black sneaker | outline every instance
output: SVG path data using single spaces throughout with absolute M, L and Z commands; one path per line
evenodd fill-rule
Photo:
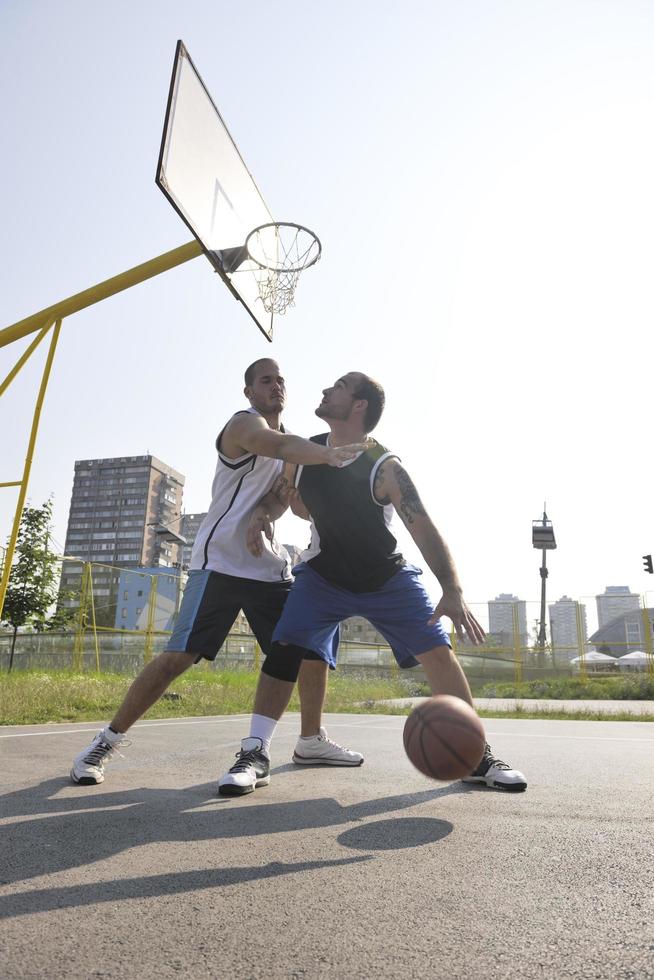
M 218 791 L 220 795 L 231 796 L 242 795 L 253 792 L 255 788 L 268 785 L 270 781 L 270 761 L 268 757 L 262 750 L 263 744 L 261 738 L 249 737 L 241 741 L 241 751 L 237 753 L 237 761 L 223 777 L 219 780 Z
M 482 783 L 492 788 L 503 789 L 512 792 L 524 792 L 527 787 L 527 781 L 522 773 L 513 769 L 510 765 L 494 756 L 487 742 L 484 755 L 479 765 L 469 777 L 464 777 L 462 781 L 468 783 Z

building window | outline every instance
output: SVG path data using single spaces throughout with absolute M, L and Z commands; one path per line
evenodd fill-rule
M 640 623 L 636 622 L 628 622 L 625 624 L 626 628 L 626 640 L 628 644 L 635 644 L 637 645 L 641 643 L 641 634 Z
M 128 590 L 124 590 L 123 597 L 124 597 L 124 601 L 128 601 L 129 597 L 129 593 Z
M 121 617 L 124 619 L 126 619 L 128 614 L 128 612 L 127 608 L 123 607 L 121 613 Z

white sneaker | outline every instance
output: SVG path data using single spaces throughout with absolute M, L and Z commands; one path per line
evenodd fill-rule
M 293 760 L 296 764 L 311 765 L 360 766 L 364 760 L 362 754 L 345 748 L 330 740 L 325 729 L 321 727 L 318 735 L 306 738 L 300 737 L 296 745 L 293 756 Z
M 241 749 L 236 755 L 237 761 L 226 774 L 221 777 L 218 784 L 218 791 L 220 795 L 231 796 L 243 795 L 252 792 L 256 788 L 269 785 L 270 781 L 270 760 L 268 756 L 263 750 L 263 741 L 257 737 L 249 737 L 242 740 Z
M 107 726 L 97 734 L 93 740 L 73 761 L 73 766 L 70 772 L 71 779 L 77 784 L 86 785 L 98 784 L 104 781 L 104 766 L 119 745 L 126 746 L 132 742 L 121 734 L 114 733 Z
M 527 782 L 525 776 L 519 771 L 513 769 L 510 765 L 494 756 L 490 747 L 487 743 L 484 755 L 478 766 L 470 776 L 463 778 L 462 782 L 484 784 L 491 788 L 495 788 L 511 792 L 524 792 L 527 788 Z

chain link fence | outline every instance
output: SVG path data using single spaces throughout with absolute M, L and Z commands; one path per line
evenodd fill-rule
M 470 682 L 477 686 L 487 683 L 597 674 L 618 676 L 628 672 L 645 671 L 654 675 L 654 596 L 607 590 L 605 595 L 572 599 L 565 596 L 550 605 L 544 639 L 540 627 L 540 604 L 504 595 L 485 603 L 473 603 L 469 606 L 488 636 L 483 644 L 475 647 L 451 634 L 451 644 Z M 135 673 L 165 648 L 179 610 L 185 578 L 175 568 L 131 569 L 67 559 L 63 560 L 59 606 L 68 612 L 69 626 L 61 632 L 19 632 L 14 641 L 11 633 L 0 633 L 0 669 L 8 669 L 13 649 L 14 669 L 65 669 Z M 373 672 L 384 676 L 398 671 L 392 652 L 382 636 L 363 620 L 360 625 L 344 624 L 339 653 L 339 666 L 349 672 Z M 242 612 L 214 662 L 202 661 L 203 669 L 259 669 L 263 656 Z M 420 681 L 420 670 L 404 675 Z

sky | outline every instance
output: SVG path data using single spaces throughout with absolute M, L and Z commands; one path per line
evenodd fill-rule
M 55 537 L 63 546 L 76 459 L 152 453 L 185 474 L 184 510 L 206 511 L 215 463 L 214 438 L 231 413 L 244 405 L 242 370 L 257 357 L 273 355 L 280 363 L 289 387 L 285 426 L 307 436 L 325 428 L 313 414 L 323 388 L 350 369 L 369 373 L 385 385 L 388 408 L 374 435 L 400 456 L 453 553 L 468 601 L 479 603 L 505 592 L 538 603 L 540 554 L 531 547 L 531 525 L 546 504 L 559 547 L 549 555 L 548 599 L 593 597 L 609 584 L 654 591 L 640 556 L 654 550 L 650 477 L 654 228 L 654 5 L 634 0 L 483 0 L 329 3 L 202 0 L 95 3 L 4 0 L 0 7 L 3 144 L 0 167 L 3 225 L 0 271 L 0 328 L 186 242 L 192 236 L 154 182 L 175 43 L 183 39 L 275 219 L 304 223 L 321 236 L 323 257 L 299 282 L 295 307 L 276 323 L 274 343 L 267 342 L 202 257 L 65 319 L 44 406 L 28 492 L 35 506 L 54 495 Z M 40 348 L 1 400 L 2 482 L 20 478 L 45 351 Z M 0 491 L 0 537 L 8 536 L 17 495 L 13 488 Z M 307 526 L 289 516 L 280 522 L 281 539 L 304 545 Z M 0 349 L 2 378 L 33 338 Z M 424 565 L 403 528 L 400 542 L 409 559 Z

